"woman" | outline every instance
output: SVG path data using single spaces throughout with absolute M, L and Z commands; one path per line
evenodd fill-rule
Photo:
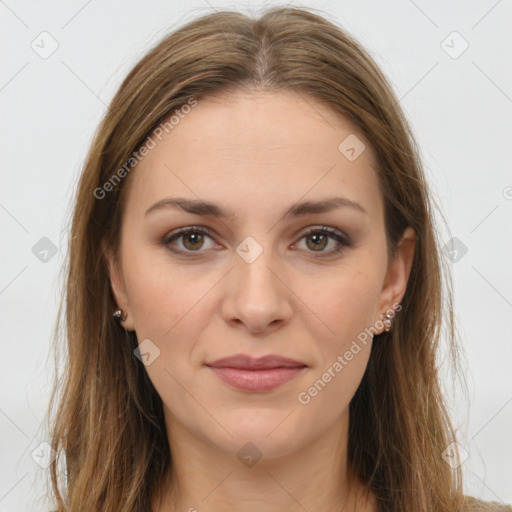
M 256 21 L 233 11 L 206 15 L 173 32 L 135 66 L 117 92 L 92 144 L 78 187 L 71 237 L 66 300 L 66 332 L 69 360 L 63 381 L 51 400 L 53 445 L 62 455 L 50 469 L 57 510 L 193 511 L 280 510 L 411 511 L 512 510 L 464 496 L 455 434 L 441 394 L 435 358 L 442 319 L 447 322 L 452 355 L 456 361 L 456 336 L 452 323 L 450 280 L 443 277 L 429 193 L 411 130 L 386 79 L 371 58 L 348 34 L 310 10 L 274 7 Z

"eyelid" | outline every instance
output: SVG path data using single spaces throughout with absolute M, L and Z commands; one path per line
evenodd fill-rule
M 214 238 L 215 234 L 209 227 L 198 225 L 191 225 L 181 228 L 179 228 L 171 232 L 164 236 L 164 241 L 169 241 L 181 235 L 196 231 L 203 232 L 209 236 Z

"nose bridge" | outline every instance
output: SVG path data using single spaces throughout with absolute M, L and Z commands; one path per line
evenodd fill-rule
M 252 331 L 263 330 L 267 326 L 277 320 L 287 320 L 291 313 L 287 289 L 279 278 L 279 263 L 273 253 L 272 244 L 268 243 L 265 247 L 252 236 L 247 236 L 237 247 L 234 262 L 235 267 L 231 273 L 230 292 L 227 301 L 228 306 L 225 310 L 226 320 L 240 320 Z M 270 237 L 266 237 L 267 243 Z
M 235 271 L 238 276 L 238 296 L 245 296 L 246 302 L 254 302 L 254 306 L 259 307 L 265 306 L 269 307 L 271 302 L 275 301 L 279 292 L 274 273 L 270 270 L 276 264 L 271 245 L 268 241 L 268 236 L 266 241 L 265 248 L 253 236 L 248 236 L 236 247 L 237 258 L 236 269 Z

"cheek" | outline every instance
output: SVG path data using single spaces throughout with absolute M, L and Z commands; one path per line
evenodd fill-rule
M 366 369 L 370 355 L 372 343 L 371 332 L 367 330 L 373 325 L 378 298 L 379 280 L 378 275 L 370 273 L 367 268 L 365 272 L 355 271 L 351 274 L 340 272 L 337 279 L 333 279 L 309 292 L 310 307 L 322 322 L 310 321 L 310 337 L 314 339 L 318 356 L 318 365 L 312 373 L 311 378 L 296 396 L 300 407 L 305 407 L 306 414 L 321 418 L 322 424 L 330 424 L 347 408 L 359 385 Z
M 123 270 L 126 277 L 126 288 L 129 299 L 129 304 L 132 311 L 137 333 L 138 339 L 150 338 L 160 343 L 169 338 L 187 322 L 188 315 L 193 312 L 195 307 L 211 286 L 209 278 L 195 279 L 187 279 L 184 273 L 180 272 L 178 266 L 172 265 L 167 261 L 162 261 L 161 254 L 156 257 L 153 251 L 140 252 L 128 254 L 123 263 Z
M 333 424 L 344 412 L 348 411 L 349 404 L 359 386 L 367 366 L 371 350 L 371 342 L 365 345 L 357 342 L 344 347 L 348 350 L 334 354 L 328 361 L 324 368 L 320 369 L 297 395 L 297 402 L 302 413 L 312 418 L 316 418 L 319 424 L 318 428 L 322 428 Z
M 380 284 L 380 278 L 377 267 L 373 268 L 368 263 L 365 270 L 351 269 L 346 268 L 338 271 L 330 271 L 329 278 L 316 280 L 316 286 L 311 287 L 311 280 L 303 281 L 302 292 L 298 294 L 314 315 L 309 318 L 316 320 L 309 325 L 316 330 L 311 336 L 322 344 L 322 352 L 331 358 L 333 354 L 344 350 L 347 345 L 367 328 L 373 325 L 379 298 Z

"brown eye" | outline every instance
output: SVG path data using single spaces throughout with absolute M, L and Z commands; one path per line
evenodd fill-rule
M 202 233 L 194 232 L 190 232 L 182 236 L 183 242 L 183 246 L 188 250 L 195 250 L 200 249 L 204 242 L 204 236 Z
M 316 234 L 308 235 L 305 237 L 307 241 L 306 243 L 309 248 L 315 251 L 319 250 L 322 251 L 327 245 L 328 241 L 328 237 L 327 235 L 315 233 Z M 311 244 L 308 242 L 311 241 Z
M 300 238 L 306 240 L 305 244 L 308 252 L 318 252 L 320 257 L 329 256 L 339 253 L 345 248 L 350 246 L 351 244 L 348 238 L 340 232 L 333 228 L 325 227 L 321 227 L 317 228 L 309 228 L 305 234 Z M 325 250 L 328 246 L 330 240 L 334 240 L 334 247 L 329 250 Z
M 183 254 L 197 252 L 197 253 L 204 252 L 202 249 L 207 249 L 216 246 L 212 239 L 212 235 L 204 228 L 187 227 L 176 232 L 169 234 L 162 240 L 162 244 L 166 246 L 170 251 Z M 208 239 L 211 240 L 210 245 L 205 247 L 205 243 Z

